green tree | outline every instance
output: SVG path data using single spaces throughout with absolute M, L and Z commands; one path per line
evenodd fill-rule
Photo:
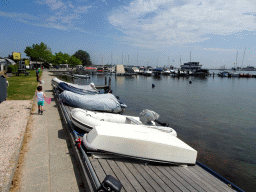
M 28 57 L 33 61 L 37 61 L 50 62 L 52 58 L 52 54 L 51 50 L 47 45 L 42 42 L 38 45 L 39 44 L 34 44 L 31 46 L 27 46 L 24 52 L 25 52 Z
M 92 61 L 91 63 L 89 52 L 88 54 L 87 52 L 82 50 L 78 50 L 73 56 L 74 56 L 82 61 L 82 65 L 84 66 L 88 66 L 92 65 Z
M 73 66 L 77 65 L 81 65 L 82 63 L 82 61 L 74 56 L 75 55 L 72 55 L 69 60 L 69 64 L 71 64 Z

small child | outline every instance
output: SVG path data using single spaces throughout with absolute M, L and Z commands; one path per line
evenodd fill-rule
M 38 109 L 38 114 L 39 114 L 43 115 L 43 111 L 44 101 L 45 95 L 42 91 L 42 86 L 38 86 L 37 89 L 38 90 L 37 95 Z

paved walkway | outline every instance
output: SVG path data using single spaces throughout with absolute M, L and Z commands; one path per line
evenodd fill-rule
M 42 80 L 44 80 L 43 91 L 47 97 L 51 97 L 52 101 L 50 105 L 45 103 L 43 115 L 37 115 L 37 107 L 34 107 L 32 114 L 32 119 L 30 140 L 27 145 L 27 151 L 26 153 L 18 175 L 20 181 L 17 187 L 12 191 L 25 191 L 27 192 L 34 191 L 83 191 L 81 178 L 77 164 L 71 148 L 68 136 L 66 131 L 62 125 L 57 107 L 53 98 L 51 82 L 52 77 L 50 72 L 44 70 Z

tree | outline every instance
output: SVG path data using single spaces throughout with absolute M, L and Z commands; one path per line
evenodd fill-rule
M 64 58 L 64 54 L 61 52 L 57 53 L 55 53 L 54 61 L 55 65 L 56 63 L 57 65 L 66 63 L 66 60 Z
M 82 65 L 84 66 L 88 66 L 92 65 L 92 61 L 91 63 L 89 52 L 88 54 L 87 52 L 82 50 L 78 50 L 73 56 L 74 56 L 82 61 Z
M 72 55 L 69 60 L 69 64 L 71 64 L 73 66 L 77 65 L 81 65 L 82 63 L 82 61 L 74 56 L 75 55 Z
M 38 45 L 39 44 L 34 44 L 30 47 L 31 46 L 27 46 L 24 52 L 25 52 L 28 57 L 30 57 L 31 60 L 35 61 L 39 61 L 50 62 L 52 59 L 52 54 L 51 50 L 47 45 L 42 42 Z

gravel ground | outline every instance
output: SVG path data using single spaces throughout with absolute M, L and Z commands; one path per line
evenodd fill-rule
M 25 131 L 27 126 L 28 120 L 31 113 L 32 100 L 7 100 L 0 103 L 0 191 L 9 191 L 8 187 L 10 186 L 10 182 L 13 175 L 18 158 Z

